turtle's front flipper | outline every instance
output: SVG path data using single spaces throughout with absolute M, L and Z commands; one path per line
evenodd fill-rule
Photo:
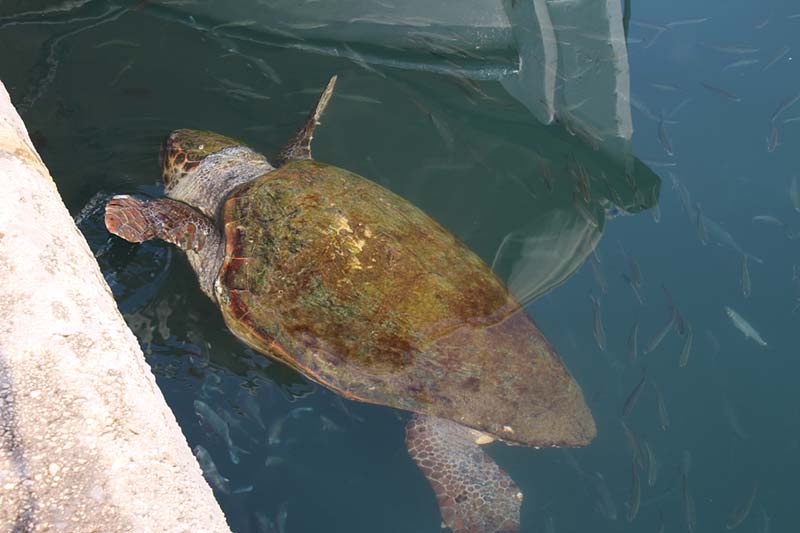
M 130 242 L 141 242 L 154 238 L 158 238 L 176 245 L 186 251 L 190 250 L 197 251 L 201 250 L 212 232 L 216 231 L 210 219 L 186 204 L 166 198 L 143 200 L 126 195 L 114 196 L 106 205 L 105 222 L 108 231 Z
M 273 163 L 276 168 L 281 166 L 287 161 L 293 159 L 311 159 L 311 143 L 314 131 L 332 95 L 337 78 L 337 76 L 333 76 L 320 96 L 316 106 L 313 111 L 309 114 L 303 125 L 298 129 L 290 140 L 283 146 L 274 159 Z
M 494 533 L 500 531 L 518 531 L 522 494 L 511 478 L 476 443 L 476 432 L 451 421 L 429 416 L 415 415 L 406 427 L 406 444 L 412 458 L 427 478 L 436 494 L 444 524 L 455 533 Z

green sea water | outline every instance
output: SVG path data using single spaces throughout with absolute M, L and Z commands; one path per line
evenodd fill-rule
M 285 30 L 271 33 L 243 24 L 218 28 L 231 20 L 188 2 L 117 2 L 91 0 L 68 2 L 0 2 L 0 74 L 79 228 L 84 233 L 189 443 L 207 449 L 229 487 L 214 492 L 235 532 L 437 532 L 441 521 L 433 492 L 408 456 L 404 443 L 405 413 L 345 400 L 248 348 L 228 332 L 216 307 L 204 297 L 180 252 L 159 241 L 134 246 L 109 235 L 102 224 L 102 205 L 113 194 L 161 195 L 157 150 L 164 135 L 176 128 L 202 128 L 233 136 L 270 157 L 295 130 L 332 74 L 339 75 L 336 93 L 314 138 L 314 157 L 366 176 L 425 210 L 481 256 L 519 297 L 580 384 L 598 425 L 598 437 L 586 448 L 574 450 L 514 448 L 494 443 L 487 450 L 523 489 L 522 531 L 678 531 L 724 531 L 758 485 L 754 502 L 738 531 L 794 531 L 800 440 L 796 349 L 800 319 L 800 199 L 797 182 L 800 117 L 800 76 L 793 53 L 800 48 L 800 9 L 784 2 L 630 2 L 621 10 L 627 84 L 611 90 L 598 73 L 619 77 L 621 67 L 600 59 L 609 46 L 581 11 L 585 1 L 552 1 L 550 9 L 574 10 L 573 20 L 558 25 L 599 44 L 571 66 L 565 36 L 556 69 L 557 119 L 548 125 L 498 80 L 515 68 L 517 50 L 500 35 L 491 50 L 443 51 L 441 44 L 406 49 L 353 23 L 353 36 L 298 37 Z M 610 96 L 628 106 L 634 132 L 629 140 L 597 141 L 569 119 Z M 658 467 L 655 474 L 641 471 L 641 504 L 635 516 L 630 512 L 632 457 L 622 418 Z M 200 400 L 225 417 L 240 460 L 234 464 L 227 443 L 201 424 L 194 404 Z M 651 353 L 643 353 L 675 309 L 687 326 L 681 335 L 674 326 Z M 768 344 L 764 347 L 746 337 L 725 312 L 734 309 Z M 646 382 L 626 418 L 622 409 L 645 371 Z M 630 336 L 638 330 L 637 359 L 630 360 Z M 584 94 L 572 94 L 564 88 L 580 77 Z M 658 412 L 657 389 L 668 412 L 668 426 Z M 589 296 L 598 300 L 603 341 Z M 456 50 L 475 36 L 461 32 Z M 694 526 L 687 517 L 687 500 L 693 502 Z M 619 109 L 609 127 L 625 122 Z M 315 25 L 294 21 L 299 32 Z

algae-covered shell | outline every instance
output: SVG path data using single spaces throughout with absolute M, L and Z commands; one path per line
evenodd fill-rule
M 537 446 L 586 445 L 597 433 L 580 389 L 546 339 L 483 261 L 439 224 L 405 200 L 374 183 L 348 171 L 308 159 L 295 160 L 240 187 L 227 198 L 223 214 L 226 254 L 215 288 L 226 323 L 241 339 L 349 398 L 450 419 L 513 443 Z

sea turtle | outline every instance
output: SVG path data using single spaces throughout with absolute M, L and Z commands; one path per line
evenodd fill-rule
M 444 524 L 456 532 L 518 531 L 522 493 L 508 475 L 478 446 L 494 439 L 525 446 L 584 446 L 596 436 L 595 424 L 580 389 L 544 336 L 484 262 L 437 222 L 396 194 L 354 173 L 311 159 L 312 134 L 334 90 L 334 75 L 303 125 L 271 161 L 231 138 L 209 132 L 183 129 L 172 132 L 162 144 L 161 161 L 166 198 L 144 200 L 125 195 L 113 197 L 106 206 L 105 222 L 109 231 L 133 243 L 160 237 L 185 251 L 205 294 L 220 306 L 226 325 L 249 346 L 284 363 L 347 398 L 395 407 L 412 413 L 405 432 L 408 451 L 436 493 Z

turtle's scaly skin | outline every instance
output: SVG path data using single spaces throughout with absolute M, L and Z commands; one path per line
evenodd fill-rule
M 518 531 L 520 527 L 520 507 L 523 497 L 522 493 L 513 481 L 471 438 L 474 431 L 451 421 L 415 415 L 406 427 L 406 440 L 409 454 L 428 480 L 437 497 L 443 522 L 455 533 Z
M 215 289 L 226 323 L 245 342 L 291 366 L 347 397 L 445 418 L 519 444 L 541 446 L 588 444 L 597 432 L 579 388 L 543 335 L 480 258 L 423 212 L 395 194 L 351 172 L 311 160 L 296 160 L 240 187 L 229 196 L 223 211 L 226 255 Z

